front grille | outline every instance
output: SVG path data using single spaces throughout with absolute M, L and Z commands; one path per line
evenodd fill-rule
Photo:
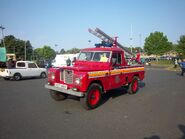
M 61 70 L 60 75 L 60 80 L 63 81 L 64 79 L 64 70 Z
M 73 71 L 71 70 L 64 70 L 64 83 L 68 84 L 72 84 L 73 82 Z

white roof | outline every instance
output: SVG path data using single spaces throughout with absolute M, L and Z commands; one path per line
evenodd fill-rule
M 30 61 L 16 61 L 19 62 L 30 63 L 34 63 L 36 62 Z

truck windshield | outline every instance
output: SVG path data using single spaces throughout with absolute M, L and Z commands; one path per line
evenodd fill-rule
M 86 61 L 90 61 L 103 62 L 108 62 L 110 57 L 110 52 L 104 52 L 100 51 L 102 52 L 81 52 L 78 58 L 78 60 Z

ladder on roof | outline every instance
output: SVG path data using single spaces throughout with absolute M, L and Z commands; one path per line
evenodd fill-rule
M 94 30 L 93 30 L 89 28 L 88 30 L 89 32 L 90 33 L 94 35 L 102 40 L 106 42 L 113 43 L 116 41 L 111 37 L 98 28 L 97 28 Z M 131 56 L 135 55 L 131 52 L 125 47 L 119 43 L 117 41 L 117 46 L 123 49 L 125 53 L 125 55 Z

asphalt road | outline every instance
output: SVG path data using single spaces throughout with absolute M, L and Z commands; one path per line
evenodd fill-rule
M 146 77 L 144 82 L 140 83 L 140 89 L 138 93 L 134 95 L 128 95 L 124 89 L 115 90 L 104 96 L 104 100 L 101 106 L 94 110 L 88 111 L 82 108 L 81 104 L 77 98 L 71 97 L 64 101 L 56 102 L 48 95 L 48 90 L 44 88 L 44 85 L 47 81 L 43 79 L 33 79 L 18 81 L 4 81 L 1 77 L 0 82 L 0 139 L 81 139 L 174 139 L 185 138 L 185 77 L 181 77 L 177 72 L 166 71 L 158 68 L 148 68 L 146 71 Z

